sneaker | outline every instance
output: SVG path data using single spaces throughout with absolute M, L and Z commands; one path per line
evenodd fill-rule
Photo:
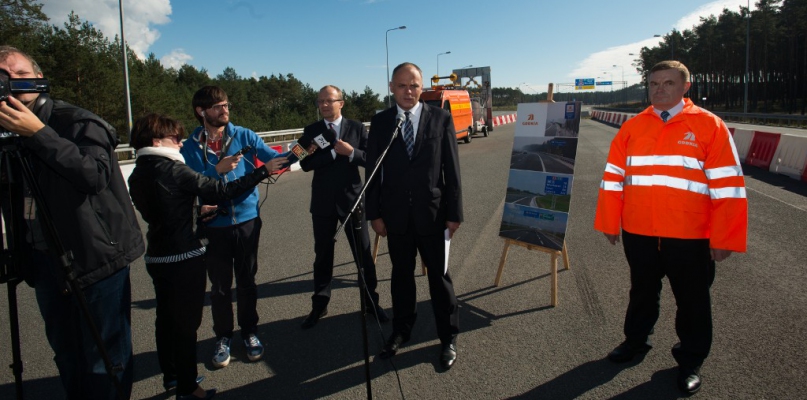
M 264 348 L 260 341 L 255 334 L 249 334 L 247 338 L 244 341 L 245 346 L 247 355 L 250 361 L 256 361 L 261 359 L 264 353 Z
M 230 339 L 226 337 L 222 337 L 216 342 L 215 353 L 212 360 L 213 365 L 218 368 L 226 367 L 230 361 Z

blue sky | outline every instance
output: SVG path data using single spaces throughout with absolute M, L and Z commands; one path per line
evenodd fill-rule
M 385 31 L 405 24 L 408 29 L 389 32 L 389 68 L 408 60 L 419 65 L 427 78 L 437 73 L 438 53 L 452 52 L 439 57 L 440 76 L 448 75 L 453 68 L 490 66 L 493 87 L 519 87 L 526 93 L 545 92 L 548 83 L 565 84 L 574 82 L 574 78 L 599 78 L 603 80 L 638 82 L 639 76 L 630 64 L 643 45 L 651 47 L 660 41 L 652 35 L 690 28 L 699 23 L 699 16 L 718 15 L 724 7 L 737 12 L 749 0 L 679 0 L 662 4 L 638 0 L 604 1 L 520 0 L 443 0 L 292 0 L 288 1 L 182 0 L 123 0 L 126 42 L 142 57 L 152 52 L 164 65 L 177 67 L 187 63 L 214 76 L 231 66 L 242 77 L 290 74 L 317 89 L 327 84 L 334 84 L 348 91 L 362 92 L 366 85 L 382 96 L 386 94 Z M 62 26 L 71 9 L 110 37 L 120 34 L 118 0 L 40 0 L 52 24 Z M 560 86 L 556 91 L 568 91 L 572 88 Z

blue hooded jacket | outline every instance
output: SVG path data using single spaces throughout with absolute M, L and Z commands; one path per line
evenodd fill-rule
M 202 174 L 229 182 L 251 173 L 255 169 L 254 160 L 255 156 L 264 163 L 281 155 L 264 143 L 254 131 L 228 122 L 222 137 L 222 156 L 230 156 L 247 146 L 252 147 L 234 170 L 220 175 L 216 172 L 215 167 L 219 160 L 215 153 L 205 145 L 205 136 L 203 127 L 197 127 L 189 138 L 185 140 L 180 151 L 189 167 Z M 218 204 L 218 208 L 227 210 L 227 215 L 219 215 L 205 224 L 210 227 L 226 227 L 249 221 L 259 216 L 259 194 L 257 187 L 236 198 Z M 204 204 L 214 204 L 203 200 Z

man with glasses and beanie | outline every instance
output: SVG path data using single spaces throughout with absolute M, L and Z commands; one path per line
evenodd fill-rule
M 682 392 L 691 396 L 701 388 L 700 368 L 710 352 L 712 341 L 712 323 L 710 289 L 715 277 L 715 262 L 722 262 L 734 252 L 745 252 L 747 239 L 747 201 L 742 169 L 731 134 L 720 118 L 683 98 L 691 85 L 689 70 L 679 61 L 663 61 L 652 67 L 646 80 L 652 106 L 624 123 L 612 142 L 600 188 L 594 228 L 604 233 L 612 246 L 619 242 L 621 233 L 625 255 L 629 266 L 631 287 L 624 325 L 625 340 L 607 356 L 614 363 L 627 362 L 651 350 L 650 337 L 660 313 L 660 297 L 664 275 L 668 278 L 677 306 L 675 329 L 680 342 L 672 346 L 672 354 L 679 366 L 677 384 Z
M 25 239 L 19 244 L 26 259 L 24 277 L 34 288 L 46 335 L 53 352 L 64 394 L 53 393 L 51 397 L 81 400 L 130 398 L 133 379 L 133 364 L 131 334 L 131 293 L 129 264 L 139 258 L 145 248 L 138 222 L 120 168 L 115 151 L 118 141 L 115 131 L 109 124 L 91 112 L 39 93 L 23 93 L 10 96 L 0 103 L 0 127 L 19 136 L 19 142 L 28 154 L 36 185 L 41 191 L 43 203 L 33 202 L 31 182 L 23 182 L 24 204 L 18 211 L 23 214 Z M 12 78 L 43 78 L 41 69 L 31 56 L 11 46 L 0 46 L 0 67 Z M 109 376 L 85 317 L 92 319 L 111 363 L 110 367 L 122 390 L 121 397 Z M 86 301 L 89 314 L 85 316 L 78 301 L 67 282 L 62 258 L 71 258 L 72 274 Z M 47 209 L 63 249 L 52 236 L 43 217 L 43 209 Z M 73 255 L 58 254 L 61 249 Z M 8 222 L 12 214 L 3 216 Z
M 322 316 L 326 315 L 331 293 L 331 282 L 333 274 L 334 248 L 334 237 L 338 223 L 344 222 L 363 185 L 358 166 L 365 167 L 366 156 L 365 151 L 368 136 L 367 130 L 361 122 L 343 118 L 341 113 L 344 103 L 341 89 L 328 84 L 319 91 L 317 105 L 323 119 L 304 128 L 303 136 L 313 139 L 321 134 L 335 139 L 328 148 L 316 152 L 300 161 L 301 168 L 305 171 L 314 171 L 311 193 L 310 209 L 313 224 L 315 259 L 314 264 L 314 293 L 312 297 L 312 310 L 300 325 L 304 329 L 312 328 Z M 353 255 L 361 260 L 367 292 L 363 294 L 366 299 L 366 312 L 376 317 L 379 322 L 387 322 L 389 318 L 378 302 L 376 270 L 371 251 L 366 220 L 363 213 L 360 243 L 354 242 L 354 221 L 347 221 L 344 230 Z
M 232 306 L 232 282 L 235 275 L 237 314 L 237 320 L 249 361 L 261 360 L 265 348 L 257 336 L 257 326 L 259 319 L 257 311 L 257 289 L 255 281 L 258 265 L 258 246 L 262 222 L 260 217 L 258 188 L 254 188 L 231 200 L 217 203 L 217 212 L 214 218 L 204 223 L 203 233 L 209 240 L 205 262 L 211 284 L 211 304 L 214 332 L 217 338 L 212 363 L 218 368 L 226 367 L 230 361 L 230 350 L 234 328 L 234 316 Z M 204 86 L 195 93 L 192 100 L 193 113 L 200 124 L 184 143 L 181 152 L 187 165 L 203 175 L 230 182 L 249 174 L 257 168 L 252 161 L 255 156 L 264 163 L 281 155 L 265 144 L 254 131 L 231 123 L 229 118 L 231 105 L 224 90 L 216 86 Z M 248 150 L 242 156 L 241 149 Z

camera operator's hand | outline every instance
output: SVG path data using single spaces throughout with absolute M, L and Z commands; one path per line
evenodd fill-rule
M 238 164 L 242 158 L 241 154 L 233 156 L 228 156 L 221 158 L 219 162 L 215 168 L 218 174 L 223 174 L 231 171 L 236 168 Z
M 37 116 L 21 102 L 12 96 L 9 96 L 7 100 L 0 103 L 0 125 L 7 130 L 22 136 L 30 137 L 43 128 L 45 124 L 41 122 Z

